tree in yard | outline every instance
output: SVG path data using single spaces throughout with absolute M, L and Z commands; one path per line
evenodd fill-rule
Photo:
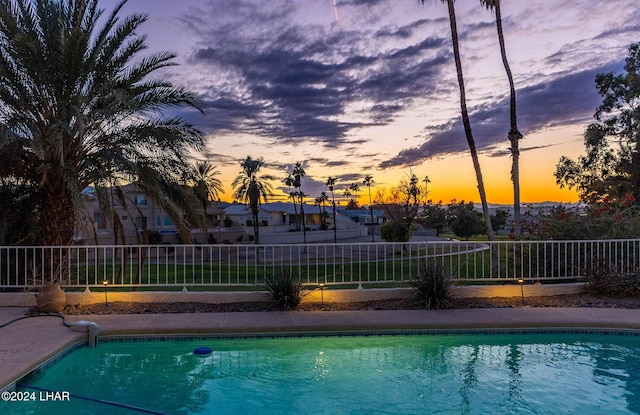
M 450 228 L 455 235 L 468 241 L 471 236 L 482 234 L 483 230 L 482 215 L 480 212 L 476 211 L 472 202 L 466 203 L 463 200 L 461 203 L 450 205 L 447 211 L 447 220 Z
M 420 213 L 426 202 L 426 183 L 420 181 L 415 174 L 410 173 L 408 179 L 404 179 L 396 186 L 392 188 L 386 193 L 383 189 L 379 190 L 376 199 L 376 203 L 380 204 L 385 213 L 390 219 L 381 229 L 381 234 L 384 239 L 383 230 L 385 227 L 385 234 L 391 235 L 395 241 L 406 241 L 410 238 L 413 225 L 418 219 Z
M 510 143 L 510 149 L 512 157 L 512 165 L 511 176 L 514 192 L 514 235 L 516 240 L 520 239 L 521 233 L 520 189 L 519 178 L 519 142 L 522 138 L 522 135 L 518 129 L 517 124 L 516 97 L 515 85 L 509 63 L 506 54 L 506 50 L 502 25 L 501 12 L 501 0 L 480 0 L 481 4 L 490 10 L 495 12 L 497 31 L 503 65 L 508 79 L 510 91 L 510 127 L 508 135 L 508 139 Z
M 269 181 L 277 179 L 270 175 L 257 176 L 265 161 L 261 158 L 255 159 L 248 155 L 245 159 L 240 162 L 242 170 L 232 183 L 234 190 L 233 198 L 244 203 L 249 204 L 252 214 L 252 224 L 254 231 L 255 243 L 259 245 L 259 206 L 263 200 L 265 203 L 272 194 L 272 188 Z
M 418 222 L 424 227 L 434 229 L 436 230 L 436 234 L 438 237 L 443 230 L 447 225 L 446 210 L 442 207 L 441 202 L 437 204 L 426 204 L 423 208 L 418 218 Z
M 304 206 L 304 199 L 306 196 L 301 188 L 301 180 L 306 174 L 301 162 L 297 162 L 294 166 L 292 174 L 294 179 L 293 185 L 297 190 L 297 200 L 300 206 L 300 211 L 302 228 L 303 232 L 303 242 L 306 243 L 306 228 Z
M 359 189 L 359 185 L 356 183 L 352 183 L 349 188 L 344 190 L 343 196 L 348 199 L 346 209 L 354 210 L 358 208 L 358 203 L 357 201 Z
M 372 201 L 371 192 L 371 186 L 374 182 L 373 181 L 373 176 L 369 175 L 366 175 L 363 180 L 363 185 L 367 186 L 369 199 L 369 208 L 371 225 L 372 241 L 373 242 L 375 242 L 374 224 L 373 215 Z
M 346 209 L 350 209 L 350 204 L 353 197 L 353 195 L 349 189 L 345 189 L 343 192 L 343 197 L 348 199 L 347 205 Z
M 300 229 L 300 224 L 297 211 L 297 199 L 298 193 L 295 187 L 295 179 L 290 172 L 284 180 L 284 184 L 288 187 L 288 191 L 289 197 L 293 203 L 296 223 L 296 230 L 299 231 Z
M 334 191 L 335 183 L 337 182 L 337 178 L 331 176 L 327 179 L 326 184 L 327 188 L 330 190 L 331 194 L 332 209 L 333 217 L 334 240 L 334 243 L 337 243 L 337 234 L 336 211 L 336 205 Z
M 460 96 L 461 113 L 465 134 L 468 144 L 477 180 L 479 193 L 482 205 L 485 226 L 487 235 L 490 241 L 494 239 L 493 230 L 491 224 L 489 211 L 484 184 L 482 173 L 476 147 L 471 128 L 466 102 L 466 95 L 460 55 L 454 0 L 440 0 L 441 2 L 447 3 L 451 35 Z M 427 0 L 419 0 L 424 4 Z
M 428 176 L 425 176 L 423 180 L 422 180 L 424 184 L 425 188 L 425 196 L 428 197 L 428 186 L 431 182 Z M 432 202 L 428 199 L 427 202 L 428 203 Z
M 197 161 L 192 167 L 192 171 L 193 189 L 196 196 L 200 202 L 205 212 L 210 201 L 215 200 L 219 200 L 219 194 L 224 192 L 221 181 L 217 177 L 220 173 L 210 161 Z
M 497 209 L 495 215 L 491 215 L 491 218 L 493 229 L 497 232 L 502 229 L 507 225 L 507 222 L 510 215 L 506 210 Z
M 322 230 L 326 230 L 327 228 L 327 215 L 325 207 L 325 203 L 329 201 L 329 197 L 328 196 L 325 192 L 321 192 L 321 195 L 315 199 L 315 204 L 319 207 L 319 211 L 321 220 L 321 224 L 320 229 Z
M 197 211 L 198 203 L 191 190 L 180 183 L 189 171 L 188 150 L 202 148 L 203 136 L 192 125 L 178 118 L 163 118 L 163 109 L 185 106 L 200 109 L 194 94 L 157 77 L 156 70 L 173 65 L 174 54 L 164 53 L 143 57 L 139 54 L 146 48 L 144 36 L 138 34 L 141 26 L 148 18 L 144 15 L 132 15 L 122 20 L 118 15 L 125 2 L 121 2 L 111 13 L 103 17 L 96 0 L 44 1 L 15 0 L 0 2 L 0 107 L 0 157 L 5 165 L 12 166 L 12 175 L 3 178 L 26 184 L 38 194 L 38 207 L 25 215 L 37 214 L 39 219 L 39 243 L 47 246 L 72 244 L 76 222 L 84 209 L 81 192 L 91 184 L 105 218 L 115 217 L 110 195 L 112 185 L 134 181 L 142 191 L 170 216 L 184 240 L 192 240 L 183 213 Z
M 603 99 L 603 103 L 597 109 L 595 113 L 596 122 L 588 126 L 584 134 L 584 143 L 587 153 L 574 161 L 563 156 L 557 165 L 555 175 L 557 183 L 562 187 L 575 188 L 583 201 L 593 204 L 602 202 L 606 199 L 624 199 L 627 194 L 632 195 L 636 205 L 640 199 L 640 43 L 634 43 L 629 48 L 623 74 L 603 73 L 597 75 L 595 81 L 597 90 Z
M 209 225 L 206 218 L 207 208 L 211 200 L 219 200 L 219 194 L 224 192 L 221 181 L 217 177 L 220 173 L 210 161 L 196 161 L 192 166 L 192 175 L 190 179 L 195 196 L 200 201 L 205 219 L 202 228 L 204 232 L 205 242 L 208 238 L 208 231 Z

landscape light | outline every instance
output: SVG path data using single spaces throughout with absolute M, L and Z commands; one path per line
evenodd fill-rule
M 525 304 L 524 294 L 523 291 L 524 279 L 519 279 L 518 282 L 520 284 L 521 290 L 522 304 Z
M 105 305 L 108 305 L 107 292 L 107 286 L 109 282 L 105 279 L 106 280 L 103 280 L 104 289 L 105 297 Z

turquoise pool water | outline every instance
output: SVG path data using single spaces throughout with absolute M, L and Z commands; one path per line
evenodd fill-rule
M 100 343 L 96 349 L 82 348 L 67 355 L 42 372 L 28 377 L 15 393 L 36 393 L 36 402 L 0 402 L 0 414 L 137 414 L 136 410 L 83 399 L 89 398 L 170 414 L 525 414 L 640 414 L 640 337 L 597 334 L 476 334 L 470 335 L 431 335 L 188 340 L 120 342 Z M 42 389 L 70 393 L 69 401 L 41 400 Z M 194 356 L 193 351 L 198 346 L 210 346 L 214 353 L 205 357 Z

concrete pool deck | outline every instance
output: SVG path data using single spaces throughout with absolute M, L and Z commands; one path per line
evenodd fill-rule
M 67 323 L 86 320 L 98 323 L 100 336 L 203 334 L 219 335 L 232 334 L 326 332 L 352 332 L 404 330 L 502 329 L 569 328 L 629 329 L 640 331 L 640 310 L 632 309 L 588 308 L 497 308 L 491 309 L 419 310 L 317 311 L 206 313 L 172 314 L 76 315 L 66 316 Z M 61 317 L 45 316 L 22 319 L 0 328 L 0 390 L 14 387 L 14 382 L 73 345 L 88 341 L 88 333 L 73 331 L 64 325 Z M 27 307 L 0 307 L 0 326 L 26 315 Z

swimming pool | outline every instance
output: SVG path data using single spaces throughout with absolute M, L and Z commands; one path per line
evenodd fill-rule
M 591 333 L 525 334 L 490 334 L 222 339 L 104 342 L 94 349 L 82 348 L 68 354 L 42 372 L 30 376 L 14 393 L 35 394 L 35 402 L 0 402 L 0 413 L 31 414 L 71 413 L 75 414 L 139 414 L 128 406 L 169 414 L 560 414 L 640 414 L 640 337 Z M 39 399 L 43 391 L 69 392 L 71 399 L 59 401 Z M 194 356 L 194 349 L 202 346 L 213 348 L 209 356 Z

